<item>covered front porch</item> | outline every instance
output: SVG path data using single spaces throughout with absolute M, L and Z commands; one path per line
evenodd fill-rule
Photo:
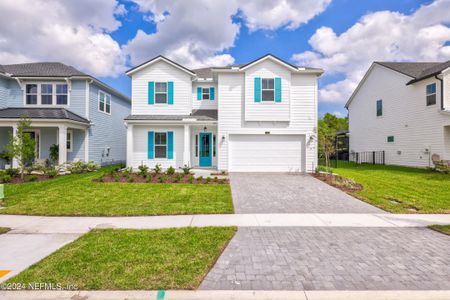
M 73 122 L 44 122 L 39 120 L 31 119 L 31 128 L 27 130 L 35 141 L 35 159 L 33 163 L 44 165 L 48 165 L 51 161 L 50 153 L 52 145 L 57 145 L 58 149 L 58 160 L 56 163 L 60 165 L 72 161 L 80 161 L 78 160 L 88 161 L 88 135 L 89 130 L 88 125 L 76 124 Z M 10 140 L 10 136 L 17 134 L 17 130 L 18 120 L 4 121 L 0 120 L 0 153 L 4 152 L 6 146 Z M 0 168 L 5 168 L 12 164 L 13 169 L 18 167 L 17 159 L 13 159 L 12 162 L 8 162 L 4 159 L 0 159 Z

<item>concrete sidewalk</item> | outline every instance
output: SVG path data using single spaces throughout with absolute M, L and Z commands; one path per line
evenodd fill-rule
M 450 224 L 450 214 L 360 214 L 314 214 L 234 214 L 200 215 L 156 216 L 130 217 L 51 217 L 8 215 L 0 215 L 0 226 L 13 228 L 10 234 L 38 233 L 49 234 L 55 233 L 74 234 L 82 234 L 94 228 L 117 228 L 150 229 L 186 227 L 227 226 L 250 227 L 423 227 L 433 224 Z
M 422 300 L 426 299 L 431 300 L 446 300 L 450 299 L 450 291 L 191 291 L 177 290 L 175 291 L 165 291 L 164 298 L 158 298 L 166 300 L 176 299 L 181 300 L 198 300 L 202 299 L 229 300 L 235 299 L 246 300 L 251 300 L 255 299 L 262 300 L 348 300 Z M 157 299 L 157 295 L 158 291 L 0 291 L 0 298 L 6 300 L 22 300 L 26 299 L 47 300 L 74 300 L 78 299 L 101 300 L 142 300 Z

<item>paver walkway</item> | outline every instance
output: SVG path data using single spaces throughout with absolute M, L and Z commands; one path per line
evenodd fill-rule
M 286 173 L 232 173 L 230 177 L 233 200 L 236 213 L 385 213 L 384 211 L 359 200 L 314 178 L 309 175 L 294 173 L 290 174 Z
M 239 228 L 237 233 L 201 285 L 200 289 L 227 290 L 345 290 L 450 290 L 450 237 L 425 228 L 350 228 L 284 227 L 282 228 Z

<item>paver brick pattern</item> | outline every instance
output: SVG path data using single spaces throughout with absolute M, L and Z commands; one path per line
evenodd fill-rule
M 450 237 L 432 231 L 426 228 L 360 228 L 288 227 L 280 228 L 269 227 L 265 228 L 239 228 L 237 233 L 201 285 L 200 289 L 237 290 L 419 290 L 450 289 Z
M 318 180 L 309 175 L 294 173 L 290 174 L 286 173 L 233 173 L 230 175 L 233 200 L 236 213 L 385 213 L 384 211 L 372 206 Z

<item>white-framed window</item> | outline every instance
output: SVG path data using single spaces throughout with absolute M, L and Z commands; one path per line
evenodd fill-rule
M 434 105 L 436 104 L 436 84 L 434 83 L 426 86 L 426 102 L 427 106 Z
M 99 111 L 103 112 L 107 114 L 111 114 L 111 95 L 106 93 L 103 91 L 99 90 L 99 97 L 98 95 L 99 102 L 98 107 Z
M 25 105 L 41 105 L 45 106 L 64 105 L 68 105 L 68 85 L 65 83 L 43 82 L 45 83 L 27 83 L 25 86 Z
M 67 147 L 67 152 L 72 152 L 73 150 L 73 131 L 71 130 L 67 130 L 67 135 L 66 142 L 67 144 L 66 149 Z
M 167 89 L 167 82 L 155 82 L 155 103 L 158 104 L 166 104 L 168 103 L 167 98 L 168 100 Z
M 37 104 L 38 96 L 38 85 L 36 84 L 26 84 L 26 104 L 29 105 L 35 105 Z
M 262 78 L 262 90 L 261 88 L 262 94 L 262 101 L 273 101 L 275 100 L 275 96 L 274 79 L 272 78 Z
M 67 84 L 56 84 L 56 104 L 59 105 L 67 105 L 68 103 L 68 88 Z
M 154 148 L 155 158 L 167 158 L 167 132 L 155 132 Z
M 202 88 L 202 99 L 205 100 L 210 100 L 210 88 Z

